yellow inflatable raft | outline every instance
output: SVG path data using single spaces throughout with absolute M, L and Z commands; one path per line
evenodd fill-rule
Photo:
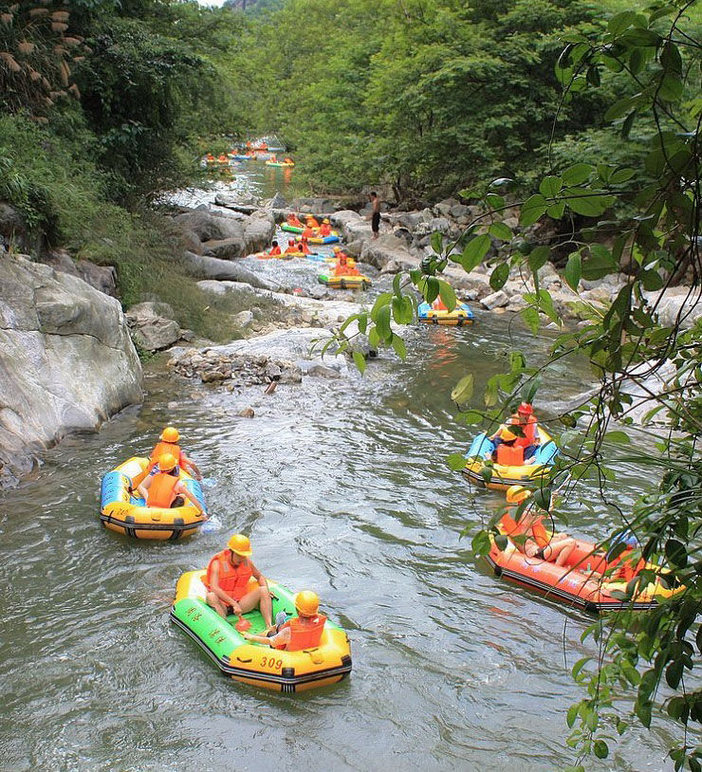
M 156 540 L 174 540 L 194 534 L 206 521 L 188 499 L 183 506 L 167 509 L 147 506 L 136 490 L 146 475 L 149 459 L 140 457 L 132 457 L 105 475 L 102 481 L 100 519 L 103 526 L 110 530 L 136 538 Z M 199 482 L 193 478 L 184 470 L 180 469 L 180 480 L 205 509 L 203 492 Z
M 202 582 L 205 570 L 184 573 L 177 583 L 175 600 L 170 614 L 171 620 L 197 642 L 224 674 L 234 680 L 272 690 L 290 693 L 303 691 L 335 683 L 347 677 L 351 671 L 352 665 L 349 639 L 345 632 L 328 619 L 325 624 L 320 644 L 316 647 L 299 651 L 276 650 L 264 645 L 248 641 L 235 629 L 236 617 L 231 615 L 226 621 L 205 603 L 206 589 Z M 267 580 L 272 597 L 273 616 L 284 609 L 290 616 L 294 614 L 294 594 L 281 585 Z M 265 626 L 259 610 L 246 613 L 245 618 L 251 622 L 250 633 L 262 634 Z M 251 578 L 251 588 L 258 586 L 256 580 Z

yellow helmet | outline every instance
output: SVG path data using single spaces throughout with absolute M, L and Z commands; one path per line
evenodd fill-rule
M 163 453 L 159 458 L 158 462 L 159 470 L 162 472 L 168 472 L 174 469 L 176 465 L 177 461 L 174 455 L 170 453 Z
M 174 443 L 178 441 L 180 436 L 178 430 L 171 426 L 167 426 L 162 432 L 160 438 L 162 441 Z
M 329 218 L 324 218 L 323 221 L 323 223 L 327 224 L 331 223 L 330 222 Z
M 308 590 L 303 590 L 295 595 L 294 600 L 295 608 L 301 616 L 313 616 L 317 614 L 319 607 L 319 599 L 316 593 Z
M 499 436 L 503 441 L 507 442 L 512 441 L 517 439 L 518 435 L 513 432 L 507 427 L 503 427 L 500 432 Z
M 227 546 L 230 550 L 243 557 L 247 557 L 252 555 L 251 544 L 249 538 L 241 534 L 235 534 L 228 541 Z
M 334 247 L 333 248 L 333 252 L 336 253 L 341 252 L 341 248 L 337 246 L 336 246 Z
M 523 486 L 519 485 L 511 485 L 506 492 L 506 498 L 507 502 L 512 504 L 517 503 L 521 503 L 532 495 L 532 492 Z

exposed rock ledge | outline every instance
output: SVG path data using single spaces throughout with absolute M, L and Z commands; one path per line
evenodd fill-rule
M 36 463 L 37 452 L 54 444 L 69 432 L 95 430 L 102 421 L 126 406 L 141 400 L 141 365 L 131 340 L 119 301 L 95 289 L 79 278 L 24 258 L 0 254 L 0 486 L 14 484 L 18 476 L 31 470 Z

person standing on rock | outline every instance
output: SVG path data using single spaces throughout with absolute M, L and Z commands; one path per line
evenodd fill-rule
M 369 196 L 372 207 L 371 218 L 371 226 L 374 240 L 379 237 L 380 215 L 380 208 L 381 202 L 376 192 L 372 191 Z

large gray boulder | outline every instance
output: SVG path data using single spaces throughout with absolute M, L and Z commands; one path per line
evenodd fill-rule
M 174 220 L 186 230 L 194 232 L 202 242 L 217 240 L 238 239 L 244 242 L 244 228 L 242 223 L 246 220 L 246 216 L 235 212 L 227 212 L 227 213 L 212 211 L 203 206 L 189 212 L 179 215 Z
M 231 260 L 243 256 L 246 252 L 246 243 L 244 235 L 242 230 L 241 236 L 219 240 L 212 240 L 205 242 L 202 246 L 203 255 L 211 256 L 223 260 Z
M 280 285 L 264 278 L 240 264 L 211 257 L 203 256 L 188 252 L 184 252 L 184 258 L 191 272 L 199 279 L 207 279 L 224 280 L 243 283 L 260 289 L 275 290 L 279 289 Z
M 269 212 L 261 211 L 256 211 L 246 221 L 244 226 L 245 254 L 259 252 L 269 247 L 275 233 L 275 220 L 273 215 Z
M 415 264 L 417 260 L 408 250 L 406 241 L 398 238 L 391 234 L 387 234 L 375 239 L 371 239 L 364 244 L 360 257 L 362 261 L 382 270 L 391 262 L 401 265 L 405 263 Z
M 128 405 L 141 400 L 141 366 L 118 301 L 95 289 L 79 278 L 18 256 L 0 255 L 0 485 L 10 484 L 35 465 L 38 453 L 71 432 L 94 430 L 107 418 Z
M 144 302 L 133 306 L 127 311 L 126 316 L 134 343 L 143 350 L 153 352 L 163 350 L 171 346 L 180 339 L 181 333 L 180 327 L 173 317 L 173 310 L 168 304 L 156 302 Z

